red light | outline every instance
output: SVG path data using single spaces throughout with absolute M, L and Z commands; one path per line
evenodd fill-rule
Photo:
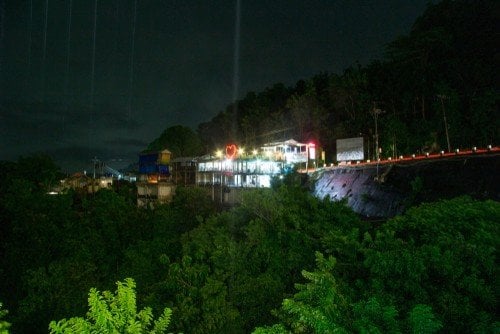
M 229 159 L 233 159 L 237 157 L 238 149 L 237 145 L 233 144 L 228 144 L 226 147 L 226 158 Z

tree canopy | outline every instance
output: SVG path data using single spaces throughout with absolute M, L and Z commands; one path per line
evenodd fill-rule
M 422 205 L 411 209 L 404 215 L 390 220 L 377 229 L 365 233 L 361 239 L 355 235 L 347 235 L 343 247 L 355 244 L 358 261 L 349 264 L 356 269 L 357 275 L 346 275 L 341 258 L 334 253 L 327 256 L 316 252 L 316 269 L 301 272 L 307 282 L 296 285 L 297 293 L 291 298 L 283 299 L 280 315 L 282 323 L 267 327 L 258 328 L 254 333 L 300 333 L 310 331 L 318 333 L 356 332 L 385 333 L 418 333 L 453 332 L 482 333 L 495 332 L 498 328 L 498 320 L 495 314 L 498 306 L 498 267 L 496 263 L 499 231 L 500 204 L 492 201 L 478 202 L 465 197 Z M 354 240 L 346 241 L 354 236 Z
M 153 317 L 151 308 L 147 307 L 138 312 L 136 304 L 135 283 L 133 279 L 128 278 L 123 282 L 117 282 L 117 290 L 115 294 L 105 291 L 101 293 L 94 288 L 90 290 L 88 301 L 89 309 L 86 318 L 76 317 L 68 319 L 63 319 L 59 321 L 52 321 L 49 325 L 50 333 L 54 334 L 87 333 L 125 333 L 138 334 L 143 333 L 160 334 L 165 332 L 169 326 L 171 315 L 171 310 L 167 308 L 164 309 L 163 313 L 158 319 L 153 321 Z

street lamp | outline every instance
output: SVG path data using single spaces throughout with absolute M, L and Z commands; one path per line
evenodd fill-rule
M 447 98 L 447 96 L 445 95 L 440 94 L 436 96 L 440 99 L 441 103 L 442 110 L 445 128 L 446 137 L 447 141 L 448 152 L 450 153 L 451 152 L 451 148 L 448 131 L 447 119 L 446 118 L 444 104 L 443 99 Z
M 217 150 L 215 153 L 217 159 L 217 163 L 218 163 L 220 179 L 219 178 L 220 184 L 220 201 L 222 204 L 222 199 L 223 173 L 223 166 L 222 162 L 223 154 L 222 150 Z M 214 178 L 213 191 L 213 199 L 215 196 L 215 178 L 217 170 L 217 168 L 215 165 L 214 168 L 215 166 L 213 174 Z
M 381 108 L 376 108 L 374 107 L 371 112 L 372 116 L 374 117 L 375 127 L 375 142 L 376 160 L 379 161 L 380 159 L 379 145 L 378 138 L 378 115 L 379 115 L 386 112 L 385 111 L 380 109 Z
M 376 159 L 377 163 L 376 164 L 376 178 L 378 182 L 379 174 L 379 170 L 380 152 L 378 138 L 378 116 L 383 113 L 385 113 L 386 112 L 380 109 L 381 108 L 376 108 L 374 107 L 371 112 L 372 116 L 374 117 L 375 127 L 375 141 Z

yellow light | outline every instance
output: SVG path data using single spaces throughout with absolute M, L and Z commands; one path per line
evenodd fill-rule
M 239 148 L 238 150 L 238 154 L 241 155 L 245 154 L 244 153 L 244 148 Z
M 217 158 L 218 156 L 218 158 L 222 157 L 222 151 L 221 150 L 217 150 L 215 154 Z
M 253 155 L 257 155 L 257 150 L 253 149 L 255 150 L 252 151 Z

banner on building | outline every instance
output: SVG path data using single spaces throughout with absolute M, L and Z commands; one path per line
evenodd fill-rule
M 338 139 L 336 142 L 337 150 L 337 161 L 359 161 L 364 160 L 364 152 L 363 137 L 357 137 L 355 138 Z

